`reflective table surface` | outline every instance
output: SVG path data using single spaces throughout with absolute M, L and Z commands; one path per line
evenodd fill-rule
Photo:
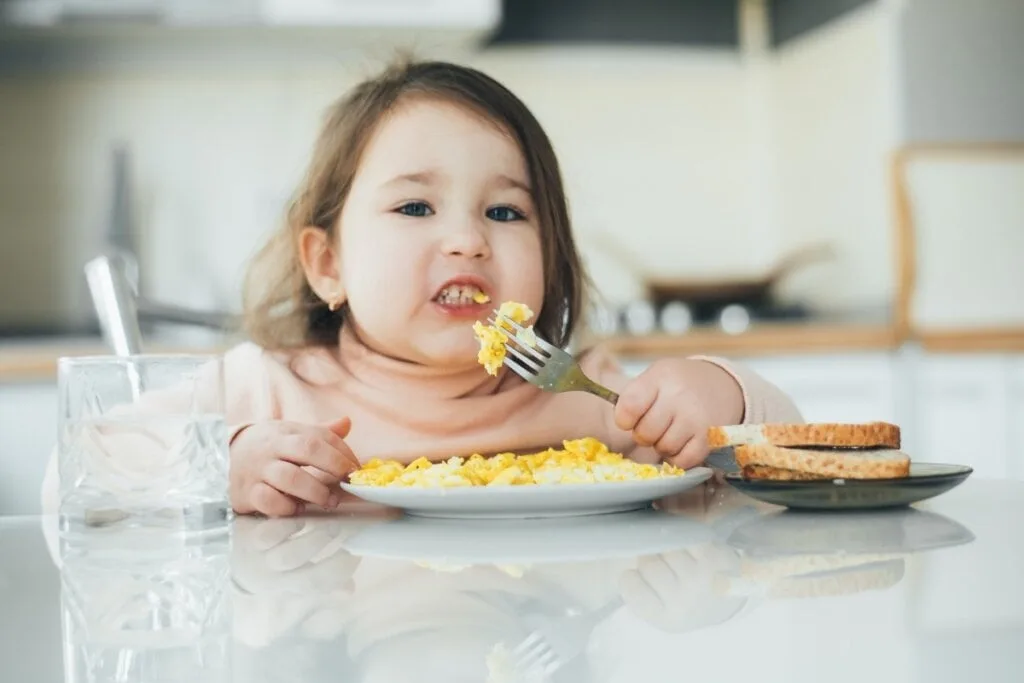
M 640 681 L 965 681 L 976 676 L 987 683 L 1024 679 L 1024 483 L 971 478 L 957 489 L 911 508 L 867 513 L 800 513 L 758 503 L 718 479 L 642 512 L 552 520 L 450 521 L 416 518 L 351 499 L 340 512 L 287 519 L 235 518 L 228 533 L 184 537 L 156 531 L 105 530 L 74 541 L 61 541 L 53 517 L 0 517 L 0 681 L 35 683 L 266 682 L 502 682 L 525 681 L 634 683 Z

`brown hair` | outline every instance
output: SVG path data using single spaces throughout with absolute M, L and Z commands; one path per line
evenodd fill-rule
M 545 300 L 534 327 L 540 336 L 561 347 L 568 343 L 580 319 L 587 279 L 573 239 L 568 208 L 556 155 L 545 132 L 524 103 L 497 81 L 477 70 L 449 63 L 401 61 L 374 78 L 362 82 L 330 107 L 305 177 L 289 207 L 284 225 L 253 258 L 246 276 L 243 294 L 246 333 L 263 348 L 274 349 L 336 344 L 346 308 L 334 313 L 310 288 L 298 258 L 298 234 L 304 227 L 317 226 L 334 238 L 341 209 L 352 184 L 363 150 L 379 122 L 406 96 L 420 96 L 443 99 L 469 107 L 493 121 L 514 138 L 524 156 L 541 232 Z

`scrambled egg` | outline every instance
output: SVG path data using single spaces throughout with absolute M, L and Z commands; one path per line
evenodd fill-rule
M 472 297 L 474 302 L 480 304 L 488 303 L 490 301 L 490 297 L 482 291 L 478 291 Z
M 593 483 L 643 480 L 682 475 L 685 471 L 666 463 L 659 465 L 637 463 L 614 452 L 596 438 L 587 438 L 563 441 L 563 450 L 549 449 L 537 453 L 521 455 L 502 453 L 488 458 L 476 453 L 468 458 L 455 457 L 434 464 L 425 458 L 420 458 L 407 465 L 394 461 L 372 459 L 350 475 L 350 483 L 361 486 L 431 488 Z
M 506 335 L 495 325 L 485 325 L 478 321 L 473 326 L 473 330 L 480 344 L 480 350 L 478 354 L 478 361 L 491 376 L 496 375 L 504 360 L 506 353 Z M 506 317 L 521 325 L 534 316 L 534 312 L 524 304 L 506 300 L 499 308 L 497 313 Z M 519 333 L 514 335 L 519 341 L 532 347 L 537 345 L 536 338 L 531 325 Z M 512 332 L 511 328 L 505 328 Z
M 488 677 L 484 683 L 512 683 L 521 679 L 510 650 L 502 641 L 493 645 L 485 660 L 488 671 Z

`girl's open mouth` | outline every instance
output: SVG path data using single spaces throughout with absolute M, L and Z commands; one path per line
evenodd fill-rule
M 450 284 L 442 289 L 434 299 L 435 302 L 445 306 L 463 306 L 482 305 L 490 302 L 490 297 L 477 286 L 469 284 Z

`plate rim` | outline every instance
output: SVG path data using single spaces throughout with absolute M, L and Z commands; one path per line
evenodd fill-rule
M 393 487 L 358 485 L 342 480 L 339 485 L 347 491 L 357 496 L 362 492 L 379 492 L 384 491 L 397 493 L 402 492 L 417 493 L 416 497 L 429 496 L 436 498 L 451 498 L 454 491 L 461 497 L 486 497 L 490 491 L 499 490 L 507 495 L 516 496 L 525 496 L 532 492 L 540 490 L 555 490 L 568 493 L 604 489 L 621 485 L 633 485 L 650 486 L 654 483 L 666 483 L 703 477 L 705 481 L 714 475 L 714 469 L 703 466 L 686 469 L 683 475 L 650 479 L 604 482 L 563 484 L 541 484 L 514 486 L 505 486 L 493 488 L 484 486 L 446 487 Z
M 974 471 L 972 466 L 949 463 L 912 462 L 911 467 L 916 464 L 950 468 L 955 468 L 950 471 L 931 474 L 920 474 L 916 476 L 912 473 L 905 477 L 866 479 L 855 479 L 836 477 L 827 479 L 807 480 L 799 480 L 747 479 L 742 476 L 742 472 L 729 472 L 724 475 L 725 480 L 731 483 L 739 482 L 743 484 L 768 487 L 779 486 L 801 486 L 805 487 L 831 485 L 835 486 L 837 481 L 843 481 L 842 486 L 854 486 L 898 484 L 905 483 L 909 480 L 918 483 L 926 483 L 930 481 L 943 480 L 961 476 L 966 477 L 972 475 Z
M 968 526 L 947 515 L 930 510 L 908 507 L 895 513 L 897 517 L 902 514 L 905 518 L 898 520 L 901 525 L 907 518 L 921 520 L 926 523 L 944 526 L 960 535 L 951 542 L 944 543 L 919 541 L 910 546 L 895 550 L 883 543 L 862 545 L 853 549 L 846 547 L 840 549 L 826 550 L 799 548 L 789 545 L 780 550 L 777 544 L 769 555 L 775 557 L 790 557 L 811 554 L 831 554 L 841 552 L 850 556 L 891 552 L 909 555 L 965 545 L 976 540 L 977 536 Z M 784 509 L 769 512 L 739 526 L 726 537 L 725 543 L 731 547 L 746 552 L 755 552 L 763 551 L 773 547 L 750 542 L 751 536 L 744 537 L 739 533 L 745 527 L 754 528 L 792 514 L 794 519 L 820 514 L 821 519 L 833 518 L 833 511 L 821 510 L 813 511 L 793 509 Z M 871 521 L 898 521 L 893 519 L 891 510 L 877 508 L 872 510 L 863 510 L 867 514 L 877 513 L 877 518 Z
M 380 547 L 379 537 L 388 525 L 406 524 L 415 527 L 446 526 L 450 533 L 464 527 L 467 520 L 451 518 L 409 517 L 403 521 L 395 520 L 363 530 L 345 541 L 344 548 L 356 556 L 405 561 L 425 560 L 430 561 L 444 561 L 475 566 L 502 564 L 519 564 L 542 565 L 583 560 L 636 557 L 636 549 L 622 550 L 626 544 L 614 545 L 597 553 L 564 550 L 525 553 L 502 555 L 480 554 L 462 547 L 453 551 L 451 542 L 443 543 L 428 554 L 413 554 L 395 544 L 393 538 L 384 544 L 384 552 Z M 611 516 L 629 520 L 631 529 L 637 516 L 645 518 L 640 524 L 647 535 L 660 540 L 658 544 L 647 543 L 651 552 L 668 552 L 657 548 L 681 548 L 708 542 L 714 538 L 714 532 L 705 525 L 681 515 L 675 517 L 682 521 L 677 528 L 662 515 L 651 510 L 633 510 Z M 480 520 L 478 532 L 493 531 L 492 521 L 504 522 L 509 520 Z M 556 522 L 573 526 L 573 521 L 591 517 L 587 516 L 555 518 Z M 536 519 L 531 532 L 542 530 L 549 524 L 550 520 Z M 593 527 L 604 528 L 604 520 L 592 522 Z M 573 533 L 572 528 L 559 529 L 558 534 Z M 687 537 L 685 545 L 677 545 L 681 535 Z M 514 520 L 515 527 L 520 527 L 520 534 L 526 530 L 520 526 L 521 520 Z M 627 532 L 626 526 L 615 532 Z M 373 542 L 375 534 L 378 535 L 377 544 Z M 679 529 L 685 534 L 674 534 Z M 367 549 L 367 538 L 372 539 Z M 428 530 L 421 528 L 419 532 Z

